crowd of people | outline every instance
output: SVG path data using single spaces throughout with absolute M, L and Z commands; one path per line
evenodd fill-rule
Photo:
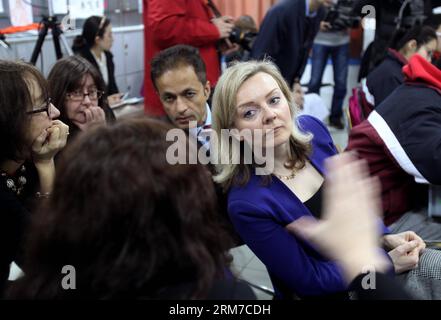
M 110 106 L 121 100 L 114 74 L 111 22 L 107 17 L 92 16 L 85 21 L 82 34 L 74 40 L 74 55 L 55 62 L 46 79 L 35 66 L 23 62 L 0 60 L 0 234 L 0 297 L 7 299 L 257 299 L 250 286 L 236 275 L 230 250 L 245 243 L 267 268 L 277 299 L 441 299 L 441 251 L 426 248 L 426 240 L 441 240 L 441 224 L 427 215 L 428 189 L 441 183 L 441 111 L 440 22 L 433 16 L 423 24 L 396 30 L 381 61 L 362 80 L 366 100 L 372 110 L 358 126 L 350 127 L 348 149 L 338 151 L 326 124 L 303 110 L 305 100 L 300 81 L 311 52 L 313 66 L 308 91 L 319 97 L 323 72 L 328 56 L 333 57 L 335 86 L 327 125 L 343 130 L 343 105 L 347 84 L 349 29 L 335 30 L 326 15 L 332 0 L 282 0 L 269 9 L 256 36 L 244 48 L 230 42 L 240 23 L 220 14 L 213 2 L 147 0 L 145 9 L 146 41 L 145 118 L 117 120 Z M 65 266 L 75 270 L 74 283 L 65 288 Z M 12 282 L 8 280 L 12 262 L 20 267 L 22 274 Z M 249 31 L 254 36 L 258 31 L 247 16 L 240 19 Z M 365 277 L 375 275 L 377 287 L 365 289 Z

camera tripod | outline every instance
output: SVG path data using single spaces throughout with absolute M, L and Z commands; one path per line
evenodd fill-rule
M 57 60 L 63 57 L 60 44 L 60 39 L 68 55 L 72 55 L 72 51 L 69 46 L 61 28 L 61 24 L 53 14 L 52 1 L 48 1 L 48 16 L 43 16 L 42 26 L 39 32 L 38 39 L 34 48 L 30 61 L 34 66 L 36 63 L 39 55 L 46 36 L 50 28 L 52 31 L 53 41 Z

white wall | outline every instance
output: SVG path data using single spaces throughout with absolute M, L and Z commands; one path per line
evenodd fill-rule
M 114 55 L 115 71 L 115 77 L 119 88 L 121 92 L 130 91 L 130 97 L 139 96 L 143 81 L 144 73 L 144 45 L 143 24 L 138 26 L 118 27 L 113 27 L 114 43 L 111 51 Z M 6 39 L 10 45 L 10 49 L 6 49 L 0 46 L 0 59 L 5 59 L 9 60 L 22 59 L 29 62 L 38 36 L 35 34 L 27 34 L 21 37 L 17 36 Z M 52 36 L 48 34 L 42 47 L 42 51 L 37 61 L 36 66 L 47 76 L 56 59 Z M 70 47 L 73 39 L 80 31 L 66 33 L 65 36 Z

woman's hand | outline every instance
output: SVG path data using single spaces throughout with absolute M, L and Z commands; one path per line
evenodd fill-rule
M 39 175 L 40 187 L 40 193 L 47 194 L 51 193 L 55 176 L 55 171 L 54 156 L 66 145 L 67 137 L 69 133 L 69 126 L 58 120 L 52 120 L 52 126 L 45 130 L 37 137 L 32 145 L 32 159 Z
M 417 249 L 420 244 L 417 240 L 411 240 L 413 241 L 406 242 L 398 246 L 394 249 L 388 252 L 388 256 L 389 255 L 393 262 L 395 273 L 397 274 L 414 269 L 418 266 L 419 258 L 419 252 Z
M 335 261 L 339 262 L 344 271 L 348 283 L 365 270 L 374 267 L 376 271 L 384 271 L 388 266 L 387 260 L 378 248 L 380 233 L 378 225 L 378 217 L 381 211 L 379 193 L 380 188 L 377 180 L 369 177 L 366 163 L 355 159 L 352 155 L 345 153 L 327 160 L 327 169 L 328 175 L 324 192 L 324 206 L 323 219 L 319 221 L 312 218 L 303 217 L 286 226 L 289 231 L 313 244 L 322 254 Z
M 417 267 L 419 261 L 419 257 L 422 253 L 426 247 L 424 242 L 414 231 L 408 231 L 397 234 L 391 234 L 383 236 L 383 244 L 387 249 L 392 250 L 388 252 L 388 253 L 392 260 L 394 265 L 395 273 L 399 274 L 406 271 L 411 270 Z
M 86 131 L 92 126 L 98 124 L 105 124 L 106 120 L 104 111 L 101 107 L 97 106 L 93 106 L 88 108 L 84 111 L 85 117 L 85 121 L 84 123 L 74 122 L 78 127 L 81 131 Z
M 411 231 L 407 231 L 397 234 L 393 234 L 385 235 L 383 238 L 383 243 L 386 248 L 391 250 L 396 248 L 406 243 L 408 243 L 412 241 L 416 241 L 418 245 L 414 250 L 420 255 L 426 247 L 425 243 L 415 232 Z
M 65 124 L 59 120 L 52 120 L 52 126 L 42 132 L 34 141 L 32 145 L 32 160 L 36 166 L 41 165 L 47 162 L 53 161 L 54 156 L 66 145 L 67 138 L 69 131 L 69 127 Z

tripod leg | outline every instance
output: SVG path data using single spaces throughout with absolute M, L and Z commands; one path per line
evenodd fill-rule
M 57 29 L 60 27 L 57 25 L 52 28 L 52 31 L 54 46 L 57 60 L 62 58 L 63 55 L 61 49 L 59 38 L 61 31 L 61 30 Z
M 61 44 L 62 44 L 68 56 L 72 56 L 73 54 L 73 52 L 67 41 L 65 36 L 64 33 L 61 33 L 59 36 L 60 41 L 61 39 Z
M 37 60 L 46 36 L 48 31 L 48 27 L 47 23 L 43 23 L 43 25 L 39 33 L 38 39 L 33 51 L 30 62 L 34 65 L 36 64 Z

